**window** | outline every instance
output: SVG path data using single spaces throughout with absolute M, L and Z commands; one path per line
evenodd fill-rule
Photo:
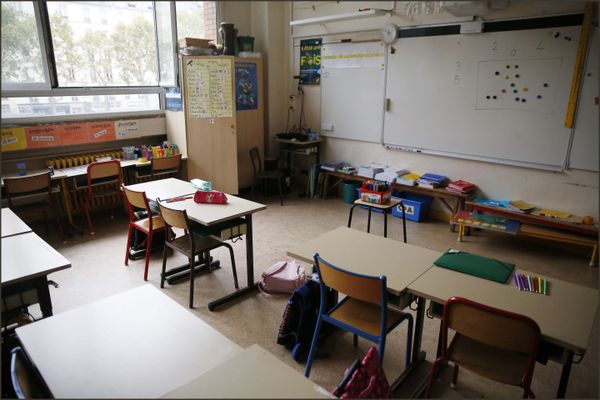
M 75 1 L 2 1 L 2 122 L 9 123 L 20 118 L 39 117 L 38 122 L 60 120 L 60 116 L 84 116 L 88 114 L 144 112 L 153 113 L 162 109 L 160 86 L 175 86 L 178 74 L 176 30 L 181 28 L 182 36 L 216 39 L 216 2 L 185 2 L 163 1 L 126 2 L 112 1 L 93 2 Z M 53 53 L 47 54 L 45 45 L 51 40 Z M 47 19 L 49 25 L 41 23 Z
M 2 90 L 49 88 L 48 74 L 42 56 L 42 51 L 33 3 L 26 2 L 1 1 L 1 72 Z

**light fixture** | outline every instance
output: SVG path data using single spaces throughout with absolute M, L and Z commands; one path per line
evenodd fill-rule
M 389 11 L 380 9 L 366 9 L 355 12 L 319 17 L 309 18 L 300 20 L 290 21 L 290 26 L 298 26 L 315 24 L 319 24 L 331 22 L 337 22 L 346 20 L 350 20 L 367 17 L 378 16 L 386 14 Z

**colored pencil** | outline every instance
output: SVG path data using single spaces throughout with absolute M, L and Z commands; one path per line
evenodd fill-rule
M 519 289 L 518 280 L 516 276 L 516 274 L 513 270 L 513 276 L 514 284 L 515 288 Z
M 542 280 L 541 276 L 538 276 L 538 281 L 539 293 L 543 293 L 542 286 Z
M 547 295 L 547 281 L 544 277 L 544 287 L 543 294 L 546 295 Z

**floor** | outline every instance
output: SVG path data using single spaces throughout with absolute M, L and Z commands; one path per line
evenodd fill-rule
M 124 266 L 127 223 L 126 215 L 122 211 L 113 221 L 104 213 L 93 214 L 96 236 L 76 236 L 63 245 L 55 234 L 46 235 L 42 226 L 36 231 L 72 262 L 72 268 L 51 275 L 51 279 L 60 284 L 59 288 L 50 287 L 55 313 L 60 313 L 79 306 L 143 284 L 144 260 L 130 261 L 128 268 Z M 419 223 L 407 222 L 408 242 L 442 252 L 452 247 L 508 261 L 533 272 L 598 289 L 598 268 L 589 267 L 587 250 L 476 232 L 462 243 L 457 243 L 456 234 L 450 232 L 447 223 L 430 220 Z M 293 361 L 288 350 L 276 343 L 277 331 L 288 296 L 271 296 L 259 292 L 215 312 L 208 311 L 207 303 L 233 290 L 233 282 L 227 249 L 221 248 L 211 254 L 221 261 L 222 268 L 196 278 L 194 308 L 192 312 L 244 348 L 257 343 L 299 371 L 303 371 L 304 366 Z M 256 214 L 254 219 L 255 279 L 271 265 L 285 256 L 286 249 L 298 242 L 346 224 L 350 206 L 335 197 L 324 200 L 307 200 L 289 194 L 284 207 L 280 206 L 278 196 L 255 199 L 269 206 L 267 210 Z M 329 357 L 315 360 L 310 378 L 329 390 L 335 387 L 345 370 L 355 358 L 362 357 L 372 344 L 360 339 L 358 348 L 353 348 L 351 334 L 336 332 L 326 341 Z M 516 398 L 522 395 L 521 389 L 490 382 L 461 369 L 456 389 L 449 386 L 450 377 L 446 368 L 435 388 L 434 397 L 460 398 L 467 397 Z M 598 322 L 596 318 L 587 353 L 580 364 L 573 366 L 567 394 L 568 398 L 598 398 Z M 384 368 L 390 381 L 402 372 L 406 327 L 401 325 L 388 338 Z M 558 364 L 551 362 L 546 365 L 536 364 L 532 389 L 538 398 L 551 398 L 555 396 L 561 370 Z M 435 355 L 439 320 L 425 318 L 423 347 L 430 362 Z M 187 309 L 189 282 L 185 281 L 171 286 L 166 284 L 164 292 Z M 148 283 L 160 287 L 161 254 L 157 253 L 151 257 Z M 245 282 L 245 240 L 234 244 L 240 282 Z M 401 240 L 401 222 L 394 217 L 389 225 L 388 237 Z M 352 227 L 366 230 L 366 211 L 356 209 Z M 372 234 L 383 235 L 381 216 L 373 214 Z M 170 267 L 186 261 L 181 255 L 171 255 L 168 260 Z

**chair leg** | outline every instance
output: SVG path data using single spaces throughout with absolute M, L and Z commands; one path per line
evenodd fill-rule
M 223 245 L 229 249 L 231 259 L 232 269 L 234 280 L 234 285 L 236 289 L 239 289 L 237 274 L 235 260 L 234 254 L 232 246 L 227 243 L 223 243 Z
M 131 243 L 133 231 L 135 229 L 134 227 L 130 225 L 128 231 L 127 243 L 126 247 L 125 260 L 124 264 L 127 266 L 128 266 L 129 254 Z
M 163 256 L 162 265 L 161 280 L 160 287 L 163 288 L 164 288 L 165 277 L 166 271 L 167 249 L 167 245 L 165 244 L 163 248 Z M 168 236 L 171 236 L 169 235 L 171 234 L 167 233 Z
M 95 232 L 93 231 L 93 227 L 90 214 L 89 213 L 89 206 L 90 198 L 85 198 L 83 204 L 83 210 L 86 217 L 87 224 L 88 226 L 89 235 L 95 235 Z
M 51 212 L 53 213 L 57 226 L 58 229 L 61 235 L 61 239 L 64 244 L 67 240 L 62 225 L 60 221 L 60 216 L 58 212 L 58 209 L 54 203 L 50 202 L 49 204 Z
M 408 323 L 407 336 L 406 353 L 405 366 L 407 369 L 410 365 L 412 353 L 412 345 L 413 323 L 413 318 L 411 314 L 407 314 Z
M 451 387 L 454 387 L 456 385 L 457 381 L 458 374 L 459 370 L 459 365 L 457 364 L 454 365 L 452 380 L 451 385 Z
M 437 370 L 439 366 L 443 359 L 438 357 L 432 365 L 429 376 L 427 389 L 426 391 L 425 398 L 430 398 L 431 396 L 432 387 L 434 382 L 434 380 L 437 374 Z
M 194 255 L 193 255 L 189 258 L 190 276 L 190 282 L 189 303 L 189 308 L 192 309 L 193 307 L 194 284 Z
M 152 239 L 153 232 L 149 231 L 146 238 L 146 250 L 145 263 L 144 280 L 147 281 L 148 272 L 149 260 L 151 251 Z
M 356 347 L 358 346 L 358 335 L 354 334 L 353 335 L 353 346 Z
M 305 373 L 304 373 L 307 378 L 309 377 L 312 365 L 315 355 L 316 351 L 316 347 L 320 331 L 322 323 L 321 315 L 318 315 L 317 321 L 309 353 L 307 360 L 305 369 Z
M 204 254 L 206 264 L 208 268 L 209 273 L 213 272 L 212 271 L 212 264 L 210 261 L 210 251 L 206 251 Z

